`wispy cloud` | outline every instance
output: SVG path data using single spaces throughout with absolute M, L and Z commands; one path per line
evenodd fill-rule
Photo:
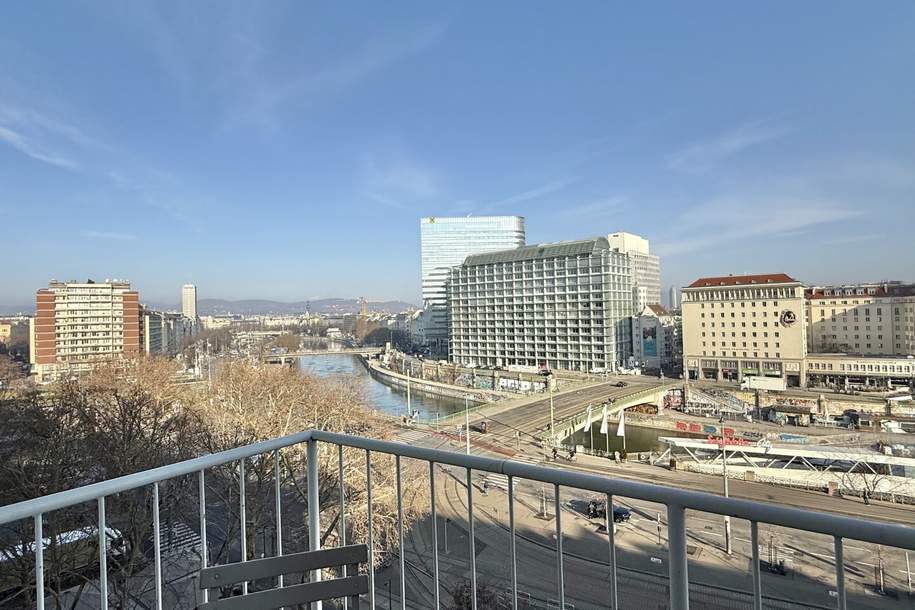
M 80 169 L 80 165 L 75 161 L 61 154 L 47 150 L 41 145 L 24 135 L 7 127 L 0 125 L 0 140 L 22 153 L 36 160 L 59 167 L 71 170 L 76 170 Z
M 620 211 L 628 199 L 623 196 L 612 196 L 576 206 L 569 207 L 561 209 L 563 217 L 570 217 L 578 219 L 585 218 L 601 218 Z
M 757 198 L 727 198 L 697 205 L 684 212 L 673 224 L 677 227 L 676 235 L 667 240 L 660 240 L 657 250 L 662 256 L 679 255 L 689 252 L 713 249 L 723 244 L 746 241 L 765 248 L 765 239 L 775 240 L 798 235 L 808 231 L 860 217 L 864 213 L 845 203 L 826 199 L 776 198 L 769 199 Z
M 50 104 L 40 96 L 27 92 L 17 83 L 3 78 L 0 82 L 0 141 L 35 160 L 72 171 L 85 170 L 87 156 L 99 151 L 111 151 L 110 147 L 101 141 L 86 134 L 84 130 L 73 124 L 51 116 L 44 108 Z
M 697 143 L 673 154 L 668 159 L 668 168 L 677 171 L 688 173 L 697 173 L 708 171 L 721 162 L 750 148 L 785 136 L 790 132 L 786 127 L 774 124 L 770 121 L 757 121 L 744 124 L 708 140 Z
M 391 209 L 407 209 L 418 204 L 427 204 L 441 195 L 441 176 L 436 170 L 414 157 L 402 142 L 394 139 L 375 144 L 372 151 L 364 156 L 361 174 L 362 192 L 369 199 Z
M 492 209 L 510 206 L 527 201 L 538 199 L 544 196 L 562 189 L 578 181 L 578 178 L 564 178 L 550 181 L 536 187 L 510 196 L 487 205 L 487 209 Z
M 369 163 L 368 180 L 371 191 L 383 191 L 395 193 L 410 198 L 427 198 L 437 195 L 439 191 L 439 178 L 435 172 L 414 162 L 403 160 L 391 162 L 381 162 L 373 160 Z
M 403 59 L 421 52 L 441 40 L 446 28 L 440 25 L 430 25 L 416 30 L 367 41 L 363 46 L 326 63 L 312 71 L 296 66 L 296 71 L 277 74 L 277 69 L 266 69 L 276 64 L 256 35 L 234 38 L 229 53 L 238 56 L 239 69 L 226 82 L 232 88 L 236 103 L 229 110 L 226 121 L 229 126 L 240 124 L 254 124 L 272 131 L 277 129 L 281 118 L 276 115 L 286 107 L 313 103 L 356 85 Z
M 81 237 L 88 239 L 115 241 L 131 241 L 137 239 L 136 235 L 118 232 L 96 231 L 89 230 L 80 232 Z

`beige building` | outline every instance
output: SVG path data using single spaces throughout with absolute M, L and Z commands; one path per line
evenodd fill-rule
M 195 284 L 186 284 L 182 286 L 182 314 L 189 319 L 196 321 L 198 313 L 197 310 L 197 289 Z
M 36 296 L 36 313 L 30 324 L 30 359 L 33 371 L 41 382 L 89 371 L 96 363 L 141 353 L 141 318 L 138 292 L 131 290 L 128 282 L 116 280 L 97 283 L 90 280 L 85 283 L 52 281 L 47 288 L 38 290 Z
M 13 326 L 11 322 L 0 321 L 0 343 L 9 344 L 11 340 L 13 331 Z
M 895 282 L 889 283 L 815 287 L 807 290 L 808 352 L 813 353 L 844 353 L 869 356 L 901 356 L 915 355 L 915 285 L 905 285 Z
M 859 356 L 844 354 L 809 354 L 806 361 L 808 383 L 812 385 L 822 385 L 838 387 L 861 386 L 899 387 L 912 384 L 915 379 L 915 356 Z
M 807 350 L 804 285 L 784 273 L 774 274 L 700 278 L 682 290 L 683 350 L 684 374 L 693 379 L 740 381 L 745 376 L 763 376 L 784 378 L 788 385 L 801 386 L 806 384 L 804 362 Z

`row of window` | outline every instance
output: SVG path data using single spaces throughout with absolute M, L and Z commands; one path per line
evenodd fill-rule
M 760 356 L 759 352 L 755 351 L 751 352 L 743 351 L 741 357 L 745 358 L 749 357 L 756 358 L 762 357 L 766 358 L 770 358 L 769 352 L 764 352 L 764 356 Z M 713 356 L 728 357 L 728 351 L 723 351 L 719 352 L 713 349 L 709 354 L 703 349 L 702 356 Z M 735 358 L 739 356 L 737 351 L 731 351 L 730 356 Z M 773 358 L 781 358 L 780 353 L 775 352 Z

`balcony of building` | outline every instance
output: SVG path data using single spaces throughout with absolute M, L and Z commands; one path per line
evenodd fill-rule
M 883 571 L 883 557 L 915 550 L 915 528 L 732 498 L 564 469 L 316 430 L 310 430 L 2 507 L 0 525 L 4 551 L 0 555 L 0 607 L 137 608 L 194 608 L 206 603 L 348 576 L 340 569 L 283 578 L 256 578 L 230 586 L 199 590 L 200 570 L 218 564 L 250 563 L 291 553 L 354 545 L 367 548 L 367 560 L 360 570 L 368 586 L 360 601 L 368 608 L 469 608 L 478 609 L 559 608 L 876 608 L 911 607 L 894 570 Z M 818 559 L 819 573 L 796 572 L 772 554 L 772 536 L 791 539 L 791 531 L 817 542 L 815 546 L 794 545 Z M 880 580 L 868 591 L 859 561 L 845 562 L 845 552 L 866 545 L 877 550 L 871 565 L 880 565 Z M 739 533 L 727 555 L 708 542 L 707 530 L 719 530 L 723 519 Z M 657 536 L 639 537 L 620 529 L 633 519 L 657 525 Z M 328 599 L 325 608 L 347 608 L 352 602 Z M 616 510 L 638 499 L 640 508 Z M 487 451 L 483 442 L 472 451 Z

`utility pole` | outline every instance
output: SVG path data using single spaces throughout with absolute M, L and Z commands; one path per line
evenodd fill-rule
M 721 436 L 721 442 L 723 471 L 723 491 L 725 499 L 729 497 L 727 464 L 726 441 L 724 431 L 724 420 L 723 415 L 719 420 Z M 731 526 L 730 515 L 724 516 L 726 553 L 732 555 Z
M 411 399 L 411 387 L 410 383 L 411 379 L 410 370 L 407 373 L 407 413 L 408 417 L 412 416 Z
M 658 543 L 659 547 L 662 543 L 662 533 L 661 516 L 659 512 L 657 514 L 657 525 Z
M 468 399 L 469 395 L 465 394 L 464 396 L 465 406 L 465 422 L 466 444 L 466 454 L 471 456 L 470 426 L 469 428 L 469 403 Z
M 551 444 L 555 445 L 555 431 L 554 410 L 553 393 L 553 389 L 552 384 L 549 384 L 550 416 L 550 432 Z

